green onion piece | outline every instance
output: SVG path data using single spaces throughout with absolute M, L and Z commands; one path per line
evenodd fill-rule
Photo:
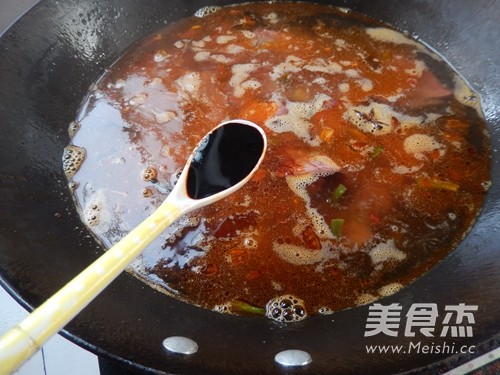
M 380 155 L 380 154 L 383 150 L 383 147 L 379 145 L 377 146 L 376 146 L 371 154 L 369 155 L 371 159 L 373 159 Z
M 264 308 L 253 305 L 245 301 L 241 300 L 232 300 L 230 303 L 231 307 L 231 311 L 238 313 L 243 313 L 255 315 L 265 316 L 266 312 L 266 309 Z
M 347 189 L 343 184 L 339 184 L 335 189 L 332 194 L 331 198 L 331 202 L 332 204 L 336 204 L 339 199 L 344 195 L 347 190 Z
M 459 187 L 459 185 L 455 183 L 448 181 L 429 178 L 418 178 L 417 181 L 417 185 L 424 188 L 443 190 L 454 192 L 458 191 Z
M 342 231 L 345 220 L 343 219 L 332 219 L 330 224 L 330 228 L 332 233 L 335 237 L 340 238 L 342 235 Z

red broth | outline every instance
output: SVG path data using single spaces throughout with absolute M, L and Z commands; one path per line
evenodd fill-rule
M 113 245 L 164 201 L 193 147 L 209 130 L 224 120 L 240 118 L 260 123 L 268 135 L 269 149 L 260 169 L 249 183 L 226 199 L 180 219 L 147 249 L 129 271 L 159 290 L 191 303 L 221 312 L 263 314 L 282 321 L 300 320 L 307 315 L 330 312 L 366 303 L 398 291 L 445 257 L 467 233 L 481 208 L 489 183 L 489 142 L 477 95 L 437 54 L 404 34 L 344 9 L 315 5 L 284 3 L 261 3 L 201 10 L 197 15 L 170 25 L 131 47 L 93 86 L 75 122 L 71 124 L 72 143 L 65 152 L 64 164 L 82 219 L 106 248 Z

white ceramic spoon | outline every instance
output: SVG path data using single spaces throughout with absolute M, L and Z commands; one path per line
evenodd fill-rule
M 167 198 L 157 210 L 99 258 L 22 321 L 0 337 L 0 374 L 10 374 L 35 353 L 46 341 L 60 330 L 93 300 L 102 291 L 160 234 L 175 220 L 186 213 L 219 200 L 236 191 L 249 181 L 263 160 L 267 146 L 267 141 L 264 131 L 253 123 L 243 120 L 230 120 L 219 125 L 203 138 L 190 156 L 174 188 Z

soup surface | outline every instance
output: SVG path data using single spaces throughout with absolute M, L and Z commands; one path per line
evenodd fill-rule
M 340 8 L 290 3 L 263 3 L 200 10 L 195 16 L 168 26 L 130 48 L 93 86 L 76 120 L 70 125 L 71 142 L 62 158 L 82 219 L 104 246 L 109 248 L 156 209 L 167 196 L 193 147 L 205 134 L 223 120 L 242 118 L 263 126 L 269 141 L 267 157 L 251 181 L 230 197 L 181 218 L 158 238 L 130 268 L 132 273 L 157 288 L 182 300 L 221 312 L 262 314 L 279 321 L 293 321 L 366 303 L 395 292 L 423 274 L 454 248 L 471 226 L 481 206 L 489 184 L 489 145 L 478 97 L 450 67 L 428 48 L 391 28 Z

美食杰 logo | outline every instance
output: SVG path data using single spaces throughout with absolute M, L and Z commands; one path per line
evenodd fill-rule
M 447 305 L 444 307 L 444 317 L 440 320 L 437 319 L 443 314 L 439 314 L 437 303 L 413 303 L 404 316 L 406 321 L 404 325 L 404 337 L 414 337 L 417 331 L 427 337 L 473 337 L 473 326 L 475 323 L 474 313 L 478 310 L 478 305 L 467 305 L 463 303 L 456 305 Z M 364 337 L 374 336 L 380 334 L 397 337 L 400 332 L 401 321 L 403 316 L 402 311 L 403 307 L 397 303 L 386 305 L 375 303 L 369 307 L 369 313 L 366 324 Z M 439 322 L 441 327 L 436 327 Z
M 381 335 L 396 337 L 417 338 L 418 336 L 428 338 L 440 338 L 434 342 L 411 341 L 406 345 L 366 345 L 366 353 L 371 354 L 391 353 L 396 354 L 420 353 L 425 354 L 429 353 L 440 354 L 474 353 L 475 345 L 458 345 L 452 340 L 458 338 L 468 338 L 473 337 L 473 327 L 475 323 L 474 313 L 478 311 L 478 305 L 468 305 L 464 303 L 446 305 L 440 312 L 436 303 L 413 303 L 406 311 L 398 302 L 387 305 L 376 303 L 370 305 L 365 327 L 364 337 L 370 337 Z

